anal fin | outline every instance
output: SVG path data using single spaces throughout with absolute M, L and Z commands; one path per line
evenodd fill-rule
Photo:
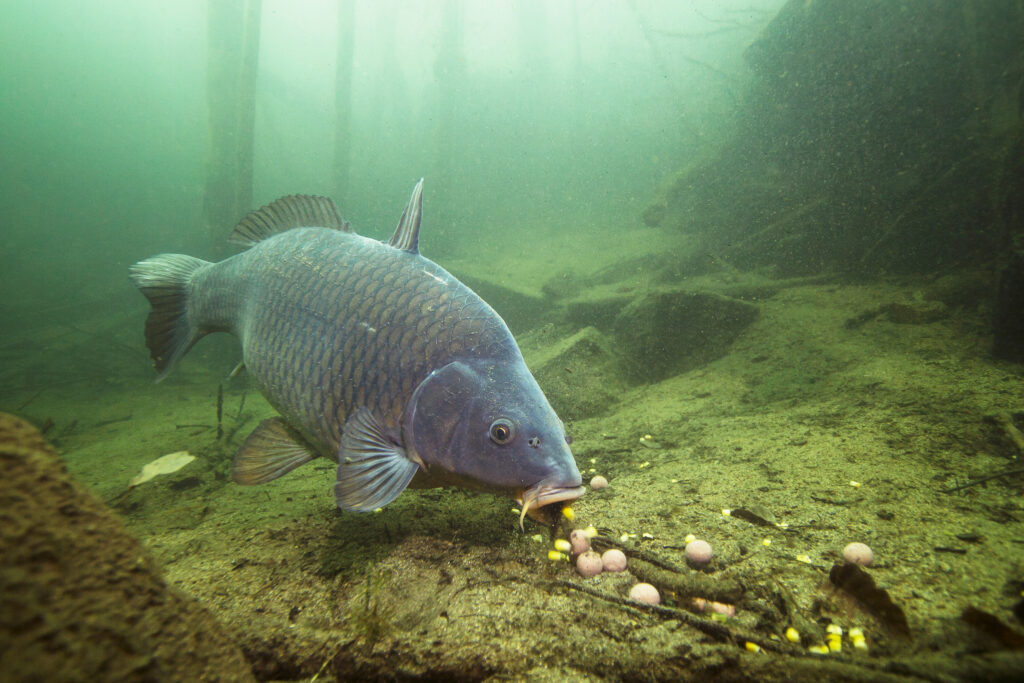
M 311 447 L 298 433 L 280 417 L 275 417 L 263 421 L 247 438 L 234 458 L 232 469 L 232 477 L 235 482 L 244 485 L 264 484 L 275 479 L 314 459 L 317 455 Z
M 406 488 L 420 466 L 419 462 L 410 458 L 404 449 L 387 438 L 377 420 L 367 408 L 363 407 L 351 415 L 345 424 L 338 456 L 337 481 L 335 485 L 335 497 L 338 506 L 344 510 L 365 512 L 372 511 L 393 501 Z

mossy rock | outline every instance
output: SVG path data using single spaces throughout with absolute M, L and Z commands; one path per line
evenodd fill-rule
M 574 334 L 545 345 L 529 344 L 532 349 L 527 356 L 528 364 L 555 410 L 563 419 L 572 420 L 594 417 L 605 413 L 618 402 L 627 385 L 621 375 L 621 361 L 614 349 L 614 343 L 594 327 L 585 327 Z
M 725 356 L 731 344 L 760 314 L 757 305 L 717 294 L 673 289 L 657 289 L 645 292 L 622 309 L 616 317 L 613 330 L 618 347 L 626 350 L 626 371 L 632 380 L 647 382 L 658 381 Z
M 36 430 L 20 419 L 0 412 L 0 508 L 3 512 L 0 527 L 0 670 L 5 680 L 74 681 L 254 681 L 249 666 L 232 636 L 197 602 L 168 586 L 147 550 L 128 532 L 119 518 L 100 500 L 70 477 L 57 456 Z

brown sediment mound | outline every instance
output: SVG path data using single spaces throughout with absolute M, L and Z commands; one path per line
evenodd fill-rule
M 0 413 L 0 668 L 6 680 L 75 681 L 201 680 L 206 681 L 254 680 L 238 647 L 215 619 L 192 600 L 167 585 L 151 557 L 104 503 L 71 479 L 51 447 L 34 427 L 11 415 Z

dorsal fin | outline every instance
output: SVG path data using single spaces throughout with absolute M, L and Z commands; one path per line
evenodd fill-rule
M 299 227 L 322 227 L 335 229 L 346 232 L 352 232 L 349 223 L 341 218 L 334 202 L 330 198 L 306 195 L 290 195 L 279 199 L 257 210 L 251 212 L 238 223 L 231 236 L 232 242 L 251 246 L 262 240 L 279 233 Z
M 422 194 L 423 178 L 421 178 L 414 188 L 407 205 L 392 237 L 388 243 L 391 246 L 418 255 L 418 233 L 421 221 L 422 207 Z

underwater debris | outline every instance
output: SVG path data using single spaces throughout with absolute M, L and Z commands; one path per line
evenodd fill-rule
M 968 624 L 982 634 L 994 641 L 1002 648 L 1014 650 L 1024 649 L 1024 636 L 1004 623 L 996 616 L 982 610 L 968 606 L 961 615 L 961 620 Z
M 1014 468 L 986 476 L 971 480 L 963 484 L 941 490 L 942 493 L 953 493 L 992 480 L 1008 476 L 1014 476 L 1024 474 L 1024 468 Z
M 128 487 L 132 488 L 138 485 L 161 475 L 172 473 L 179 470 L 197 458 L 186 451 L 178 451 L 161 457 L 145 465 L 139 473 L 129 481 Z
M 832 585 L 848 594 L 870 613 L 874 616 L 894 634 L 909 640 L 911 636 L 907 619 L 901 608 L 894 603 L 886 590 L 877 587 L 871 575 L 856 564 L 837 564 L 830 570 L 829 579 Z

